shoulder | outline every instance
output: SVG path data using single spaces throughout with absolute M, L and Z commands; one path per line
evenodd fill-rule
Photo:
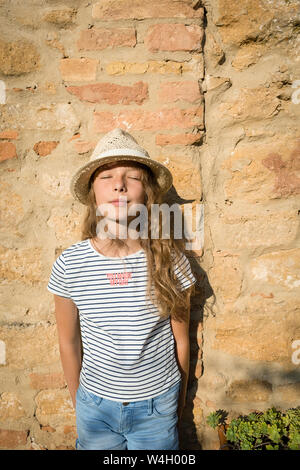
M 171 253 L 172 259 L 173 264 L 177 267 L 179 267 L 184 264 L 188 263 L 188 259 L 185 253 L 184 252 L 180 252 L 179 254 L 176 253 L 174 249 L 173 249 Z
M 65 262 L 79 255 L 81 255 L 88 250 L 89 245 L 88 243 L 88 239 L 85 240 L 81 241 L 80 241 L 73 244 L 67 248 L 62 251 L 58 258 Z
M 179 254 L 174 253 L 173 268 L 175 276 L 176 276 L 180 283 L 182 288 L 185 289 L 190 286 L 196 282 L 196 279 L 191 268 L 191 266 L 190 262 L 188 258 L 184 252 L 180 252 Z

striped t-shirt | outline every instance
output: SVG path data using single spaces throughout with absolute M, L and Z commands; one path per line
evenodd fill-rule
M 81 385 L 89 391 L 101 397 L 116 401 L 140 401 L 160 395 L 180 380 L 181 376 L 176 360 L 174 339 L 169 318 L 161 319 L 155 306 L 146 296 L 147 280 L 147 260 L 145 250 L 141 250 L 121 258 L 104 256 L 94 249 L 89 238 L 74 244 L 64 250 L 54 263 L 47 288 L 51 293 L 71 299 L 78 307 L 83 348 L 83 358 L 80 379 Z M 196 281 L 192 273 L 188 259 L 183 253 L 175 264 L 174 271 L 182 289 L 186 289 Z M 186 266 L 190 281 L 180 272 Z

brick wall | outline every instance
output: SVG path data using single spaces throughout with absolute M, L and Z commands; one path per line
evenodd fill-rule
M 98 139 L 114 127 L 126 128 L 148 149 L 154 158 L 167 164 L 174 176 L 175 199 L 184 206 L 188 201 L 205 206 L 203 248 L 189 253 L 201 292 L 193 299 L 191 317 L 191 370 L 187 405 L 180 431 L 182 449 L 217 448 L 216 436 L 205 424 L 207 413 L 223 407 L 233 414 L 275 405 L 289 407 L 298 405 L 300 368 L 292 359 L 294 341 L 300 340 L 299 289 L 299 142 L 299 10 L 297 1 L 244 0 L 228 2 L 221 0 L 194 1 L 184 0 L 53 1 L 31 0 L 24 2 L 0 0 L 0 110 L 1 222 L 0 245 L 1 267 L 0 354 L 0 449 L 73 449 L 76 435 L 75 417 L 60 365 L 52 296 L 46 289 L 52 263 L 62 250 L 79 240 L 83 206 L 73 200 L 69 192 L 70 177 L 81 164 L 87 161 Z

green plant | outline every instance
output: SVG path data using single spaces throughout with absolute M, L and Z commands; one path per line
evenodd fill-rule
M 227 441 L 226 446 L 234 450 L 300 450 L 300 407 L 286 410 L 287 411 L 280 411 L 273 407 L 263 412 L 253 412 L 247 415 L 240 415 L 237 419 L 232 419 L 229 424 L 226 423 L 227 415 L 222 409 L 211 413 L 207 418 L 207 424 L 213 428 L 226 426 L 225 436 Z

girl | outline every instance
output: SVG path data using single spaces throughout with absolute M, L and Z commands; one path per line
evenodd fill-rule
M 118 127 L 104 136 L 97 145 L 89 162 L 77 171 L 71 182 L 71 192 L 75 198 L 87 206 L 81 241 L 64 250 L 54 263 L 47 289 L 54 294 L 56 318 L 62 366 L 76 413 L 77 434 L 76 449 L 83 450 L 146 449 L 175 450 L 179 448 L 177 426 L 185 404 L 189 364 L 189 324 L 190 298 L 196 280 L 191 271 L 189 262 L 184 253 L 184 240 L 175 238 L 173 225 L 168 237 L 162 234 L 163 222 L 154 213 L 154 204 L 161 204 L 164 195 L 172 186 L 172 175 L 164 165 L 152 159 L 129 133 Z M 132 224 L 136 219 L 135 207 L 146 215 L 140 224 L 140 233 Z M 158 228 L 158 236 L 153 236 L 154 227 Z

